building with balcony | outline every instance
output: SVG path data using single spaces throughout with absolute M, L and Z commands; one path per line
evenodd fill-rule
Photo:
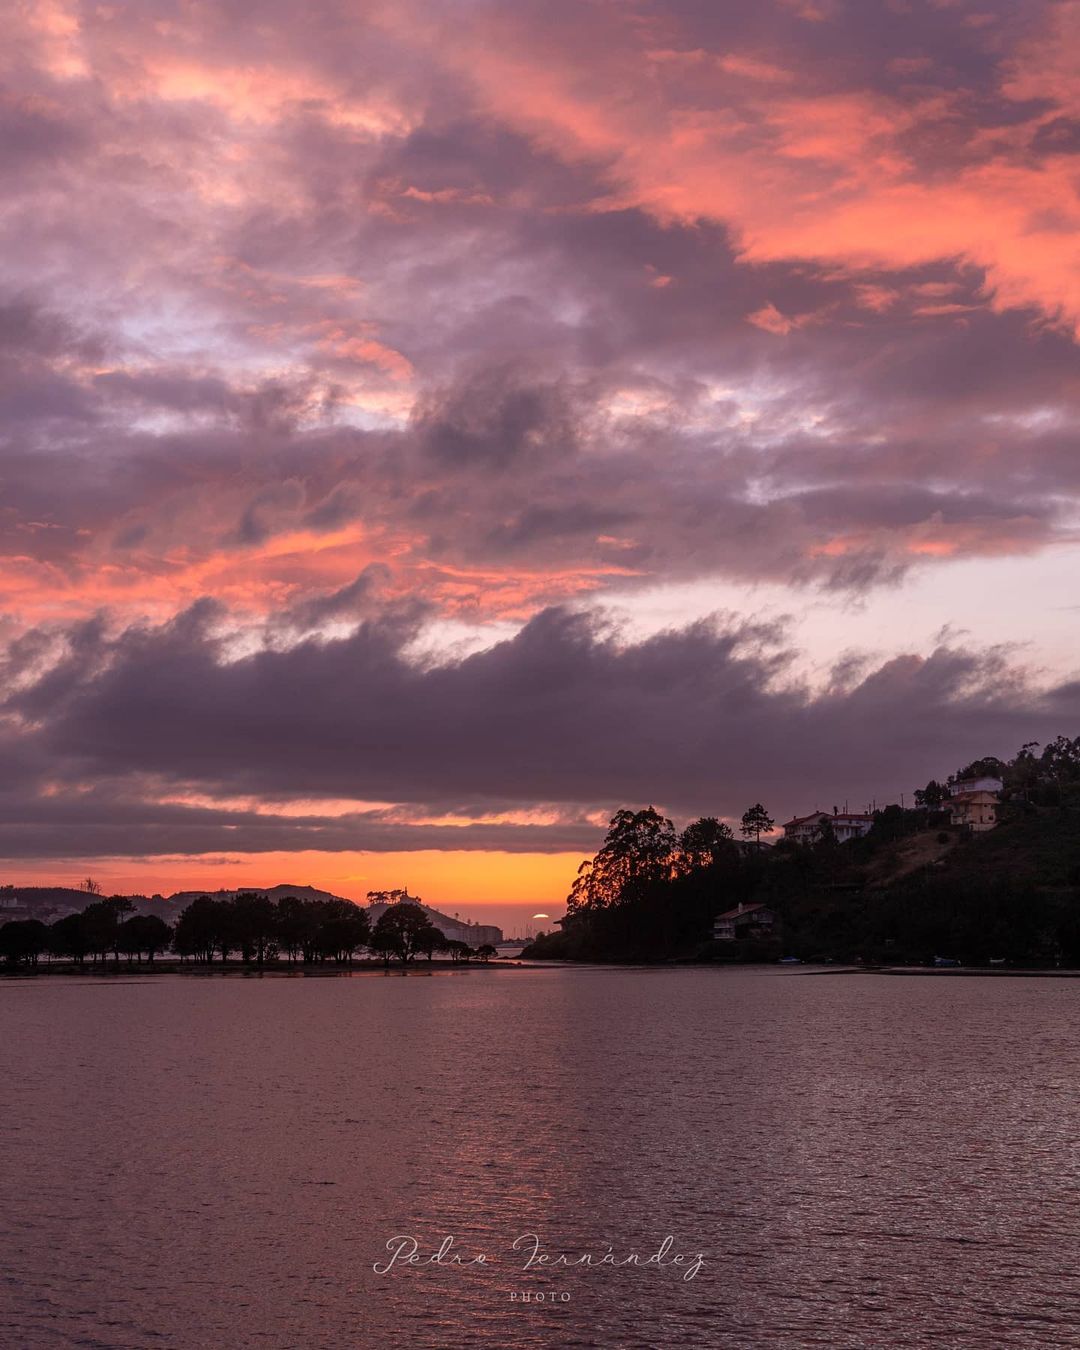
M 772 936 L 778 924 L 778 917 L 775 912 L 763 903 L 749 904 L 740 903 L 737 907 L 721 914 L 714 919 L 713 934 L 714 941 L 732 941 L 747 938 L 764 938 Z

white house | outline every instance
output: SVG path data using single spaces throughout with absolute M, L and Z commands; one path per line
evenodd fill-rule
M 962 793 L 979 792 L 989 792 L 997 795 L 1003 790 L 1003 781 L 995 777 L 985 776 L 975 778 L 960 780 L 953 783 L 950 788 L 950 796 Z
M 814 843 L 822 836 L 826 820 L 831 826 L 833 834 L 839 843 L 865 835 L 873 825 L 873 815 L 865 813 L 836 812 L 832 813 L 817 811 L 807 816 L 795 818 L 783 825 L 785 839 L 802 844 Z

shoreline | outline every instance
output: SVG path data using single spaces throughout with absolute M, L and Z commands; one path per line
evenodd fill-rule
M 382 976 L 418 975 L 423 976 L 442 973 L 515 968 L 542 968 L 538 965 L 510 959 L 504 961 L 472 962 L 435 961 L 410 964 L 404 969 L 399 963 L 386 968 L 382 962 L 358 962 L 351 965 L 270 965 L 259 967 L 240 962 L 217 962 L 210 965 L 162 961 L 129 965 L 125 962 L 78 965 L 72 962 L 44 963 L 35 968 L 7 969 L 0 967 L 0 980 L 27 980 L 76 976 L 83 978 L 106 979 L 141 976 L 228 977 L 331 978 L 361 975 Z
M 0 981 L 23 982 L 41 979 L 78 977 L 105 981 L 164 976 L 182 976 L 188 978 L 277 979 L 318 979 L 362 977 L 420 977 L 481 971 L 516 970 L 702 970 L 771 972 L 777 974 L 812 976 L 848 976 L 1078 979 L 1080 968 L 1020 967 L 1016 968 L 828 965 L 780 966 L 774 962 L 721 963 L 708 961 L 650 962 L 632 961 L 550 961 L 510 959 L 470 962 L 436 961 L 386 967 L 382 963 L 362 962 L 347 966 L 272 965 L 259 968 L 239 962 L 216 963 L 210 966 L 167 961 L 129 965 L 125 963 L 81 966 L 68 962 L 52 962 L 33 969 L 0 969 Z

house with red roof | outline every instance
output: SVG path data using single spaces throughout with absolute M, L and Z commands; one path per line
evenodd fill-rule
M 832 812 L 817 811 L 806 816 L 797 817 L 783 825 L 785 840 L 802 844 L 811 844 L 820 839 L 824 831 L 826 820 L 831 826 L 833 835 L 839 843 L 867 834 L 875 821 L 873 815 L 868 813 Z

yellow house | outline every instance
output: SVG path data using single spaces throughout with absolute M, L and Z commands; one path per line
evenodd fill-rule
M 992 829 L 997 822 L 996 812 L 998 803 L 997 793 L 986 789 L 955 792 L 948 800 L 952 825 L 969 827 L 973 832 L 982 832 Z

